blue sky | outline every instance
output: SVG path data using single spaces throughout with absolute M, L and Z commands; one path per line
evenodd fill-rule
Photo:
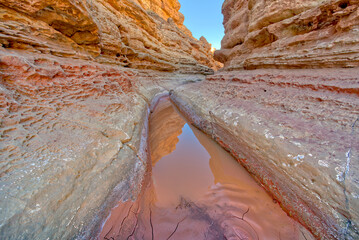
M 220 50 L 220 43 L 224 35 L 223 20 L 223 16 L 221 12 L 222 5 L 225 0 L 179 0 L 181 7 L 180 12 L 184 14 L 185 18 L 184 24 L 192 33 L 194 37 L 198 39 L 203 35 L 213 47 Z

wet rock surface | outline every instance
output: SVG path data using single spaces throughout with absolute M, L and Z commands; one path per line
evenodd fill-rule
M 213 137 L 218 142 L 232 153 L 236 158 L 272 195 L 290 215 L 308 227 L 320 239 L 358 239 L 359 210 L 358 199 L 359 188 L 357 175 L 359 143 L 358 134 L 359 101 L 357 89 L 359 89 L 357 70 L 327 70 L 308 71 L 302 70 L 273 70 L 269 72 L 264 70 L 233 72 L 223 73 L 208 77 L 206 81 L 178 87 L 171 94 L 171 98 L 195 125 Z
M 359 33 L 358 29 L 359 17 L 359 1 L 355 0 L 294 0 L 272 0 L 268 1 L 262 0 L 225 0 L 222 10 L 224 17 L 225 36 L 222 41 L 221 50 L 215 52 L 215 59 L 224 63 L 227 70 L 273 68 L 316 68 L 339 67 L 357 67 L 359 63 Z

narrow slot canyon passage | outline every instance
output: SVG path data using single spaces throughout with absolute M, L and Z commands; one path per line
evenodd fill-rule
M 0 0 L 0 240 L 87 240 L 198 239 L 359 240 L 359 0 L 195 0 Z
M 210 138 L 187 122 L 168 98 L 161 98 L 150 118 L 149 143 L 151 152 L 152 170 L 150 166 L 144 179 L 140 195 L 136 201 L 120 202 L 113 210 L 104 225 L 98 239 L 254 239 L 314 239 L 310 233 L 298 223 L 290 218 L 280 207 L 252 178 L 247 172 L 233 157 Z

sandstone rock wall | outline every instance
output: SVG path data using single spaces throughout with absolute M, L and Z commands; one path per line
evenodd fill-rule
M 152 10 L 156 13 L 161 17 L 166 20 L 171 17 L 175 23 L 181 30 L 187 34 L 187 35 L 192 36 L 192 33 L 183 25 L 184 19 L 184 18 L 183 14 L 179 12 L 181 6 L 178 0 L 170 0 L 166 1 L 158 0 L 138 0 L 138 1 L 144 9 Z
M 3 48 L 22 50 L 29 52 L 50 54 L 63 57 L 79 58 L 87 60 L 94 60 L 100 63 L 110 63 L 138 69 L 154 69 L 162 71 L 178 71 L 195 73 L 199 72 L 208 74 L 219 66 L 213 59 L 208 42 L 194 39 L 188 29 L 183 26 L 184 17 L 179 11 L 180 6 L 177 0 L 168 1 L 104 0 L 64 0 L 60 1 L 54 0 L 45 1 L 41 0 L 0 0 L 0 43 Z
M 353 0 L 236 0 L 225 0 L 222 10 L 224 17 L 225 36 L 222 41 L 222 49 L 215 52 L 215 59 L 225 64 L 225 70 L 268 68 L 314 68 L 337 67 L 359 67 L 359 0 Z
M 201 128 L 208 132 L 235 155 L 240 162 L 260 181 L 271 194 L 279 200 L 286 211 L 305 225 L 320 239 L 359 239 L 358 198 L 359 188 L 357 176 L 358 168 L 358 139 L 359 94 L 358 90 L 359 64 L 359 0 L 226 0 L 222 7 L 225 31 L 221 50 L 215 52 L 215 59 L 224 63 L 223 73 L 207 78 L 208 81 L 189 87 L 193 92 L 183 85 L 173 97 L 197 118 L 194 119 Z M 327 68 L 324 70 L 303 70 L 303 68 Z M 274 70 L 276 69 L 301 68 L 301 70 Z M 211 102 L 211 98 L 218 98 L 218 101 Z M 207 102 L 204 106 L 198 102 Z

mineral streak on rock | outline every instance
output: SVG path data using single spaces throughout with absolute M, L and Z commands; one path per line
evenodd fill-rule
M 358 69 L 329 69 L 324 70 L 275 70 L 267 71 L 263 70 L 232 72 L 226 72 L 207 77 L 206 81 L 177 87 L 172 93 L 171 98 L 195 125 L 210 135 L 230 152 L 280 203 L 285 211 L 310 229 L 318 239 L 358 239 L 359 209 L 358 195 L 359 191 L 358 164 L 359 139 L 358 128 L 359 106 L 359 82 Z
M 179 11 L 180 5 L 177 0 L 168 1 L 128 0 L 117 1 L 113 0 L 98 0 L 94 1 L 86 0 L 77 1 L 71 0 L 51 0 L 47 1 L 39 0 L 34 1 L 26 0 L 0 0 L 0 44 L 3 48 L 24 50 L 28 52 L 52 54 L 56 56 L 78 58 L 89 60 L 94 60 L 101 63 L 110 63 L 138 69 L 153 69 L 172 72 L 177 71 L 210 74 L 221 65 L 213 60 L 213 55 L 210 50 L 211 46 L 205 39 L 197 40 L 193 38 L 189 30 L 183 25 L 184 17 Z
M 224 17 L 225 36 L 222 41 L 222 49 L 215 52 L 215 59 L 225 64 L 225 70 L 269 68 L 316 68 L 339 67 L 352 67 L 359 66 L 359 0 L 271 0 L 225 0 L 222 10 Z

